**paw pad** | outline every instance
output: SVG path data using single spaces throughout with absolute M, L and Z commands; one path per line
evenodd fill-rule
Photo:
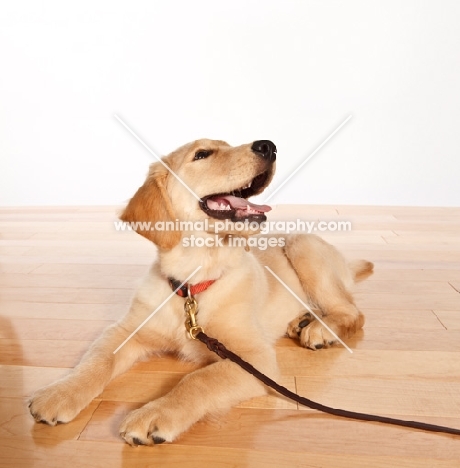
M 162 438 L 157 436 L 153 436 L 152 439 L 155 444 L 161 444 L 165 442 L 165 439 Z

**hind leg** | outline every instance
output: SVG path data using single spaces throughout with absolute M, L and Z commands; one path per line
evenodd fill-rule
M 310 312 L 304 309 L 303 309 L 300 315 L 295 319 L 289 322 L 287 330 L 287 336 L 294 339 L 299 339 L 300 336 L 303 329 L 315 320 L 316 320 L 315 316 Z M 322 312 L 318 310 L 315 310 L 316 315 L 322 316 Z
M 291 336 L 298 333 L 301 345 L 311 349 L 318 349 L 329 346 L 352 335 L 364 325 L 364 316 L 357 308 L 348 289 L 354 282 L 353 274 L 343 256 L 332 246 L 316 236 L 304 235 L 293 235 L 286 244 L 285 251 L 301 282 L 303 288 L 309 297 L 310 303 L 316 306 L 312 309 L 322 320 L 311 319 L 311 314 L 303 315 L 288 325 L 288 334 Z
M 332 304 L 328 312 L 321 317 L 321 321 L 314 320 L 309 324 L 301 329 L 299 339 L 302 346 L 315 350 L 328 347 L 337 343 L 341 340 L 351 337 L 357 330 L 361 329 L 364 324 L 364 315 L 352 303 L 347 304 Z

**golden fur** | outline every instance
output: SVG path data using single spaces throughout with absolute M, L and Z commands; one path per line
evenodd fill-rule
M 180 240 L 191 232 L 138 230 L 140 234 L 155 243 L 159 250 L 158 258 L 133 299 L 128 313 L 115 324 L 107 328 L 84 356 L 78 366 L 66 377 L 36 392 L 30 400 L 30 410 L 35 419 L 52 425 L 70 421 L 100 393 L 111 379 L 130 368 L 134 362 L 153 353 L 174 352 L 187 359 L 202 363 L 203 367 L 183 378 L 177 386 L 164 396 L 130 413 L 121 424 L 120 434 L 131 445 L 170 442 L 207 414 L 224 411 L 244 400 L 265 394 L 265 387 L 234 364 L 209 352 L 203 344 L 188 338 L 184 328 L 184 299 L 175 294 L 144 327 L 115 354 L 115 350 L 172 291 L 166 279 L 171 277 L 183 280 L 201 264 L 200 269 L 190 282 L 195 283 L 216 278 L 215 283 L 197 296 L 199 307 L 198 321 L 209 336 L 217 338 L 230 349 L 275 380 L 278 376 L 274 345 L 277 339 L 286 334 L 299 339 L 303 346 L 316 350 L 336 343 L 336 338 L 304 310 L 301 305 L 263 266 L 268 266 L 304 301 L 309 303 L 337 335 L 344 339 L 363 326 L 364 317 L 354 304 L 350 291 L 352 284 L 372 273 L 372 264 L 364 261 L 349 264 L 335 248 L 314 235 L 285 235 L 285 246 L 270 247 L 264 250 L 230 246 L 226 241 L 223 247 L 185 247 Z M 274 166 L 252 151 L 251 144 L 233 147 L 222 141 L 200 140 L 184 146 L 164 158 L 164 162 L 200 197 L 215 193 L 229 192 L 245 185 L 264 170 L 268 174 L 264 189 L 273 175 Z M 160 163 L 153 163 L 145 182 L 130 201 L 120 217 L 126 222 L 145 221 L 204 220 L 209 217 L 199 206 L 197 199 Z M 198 149 L 213 150 L 212 156 L 198 160 L 193 160 Z M 213 233 L 195 232 L 196 235 L 214 237 Z M 220 233 L 227 240 L 231 232 Z

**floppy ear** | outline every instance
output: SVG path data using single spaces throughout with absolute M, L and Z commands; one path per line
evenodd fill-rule
M 137 233 L 152 241 L 161 249 L 169 250 L 179 243 L 181 236 L 180 232 L 173 229 L 167 229 L 166 221 L 174 223 L 176 218 L 173 211 L 170 199 L 165 187 L 166 182 L 169 172 L 164 168 L 158 164 L 153 166 L 144 184 L 139 188 L 126 207 L 120 217 L 121 220 L 130 223 L 140 223 L 136 226 L 133 226 Z M 154 224 L 159 221 L 163 222 L 163 230 L 158 230 L 154 229 Z

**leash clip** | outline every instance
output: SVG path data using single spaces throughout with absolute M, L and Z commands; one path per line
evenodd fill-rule
M 196 340 L 198 333 L 203 332 L 203 328 L 197 325 L 196 316 L 198 313 L 198 305 L 196 300 L 191 293 L 189 285 L 187 289 L 188 294 L 184 304 L 184 309 L 186 316 L 185 326 L 190 338 Z

